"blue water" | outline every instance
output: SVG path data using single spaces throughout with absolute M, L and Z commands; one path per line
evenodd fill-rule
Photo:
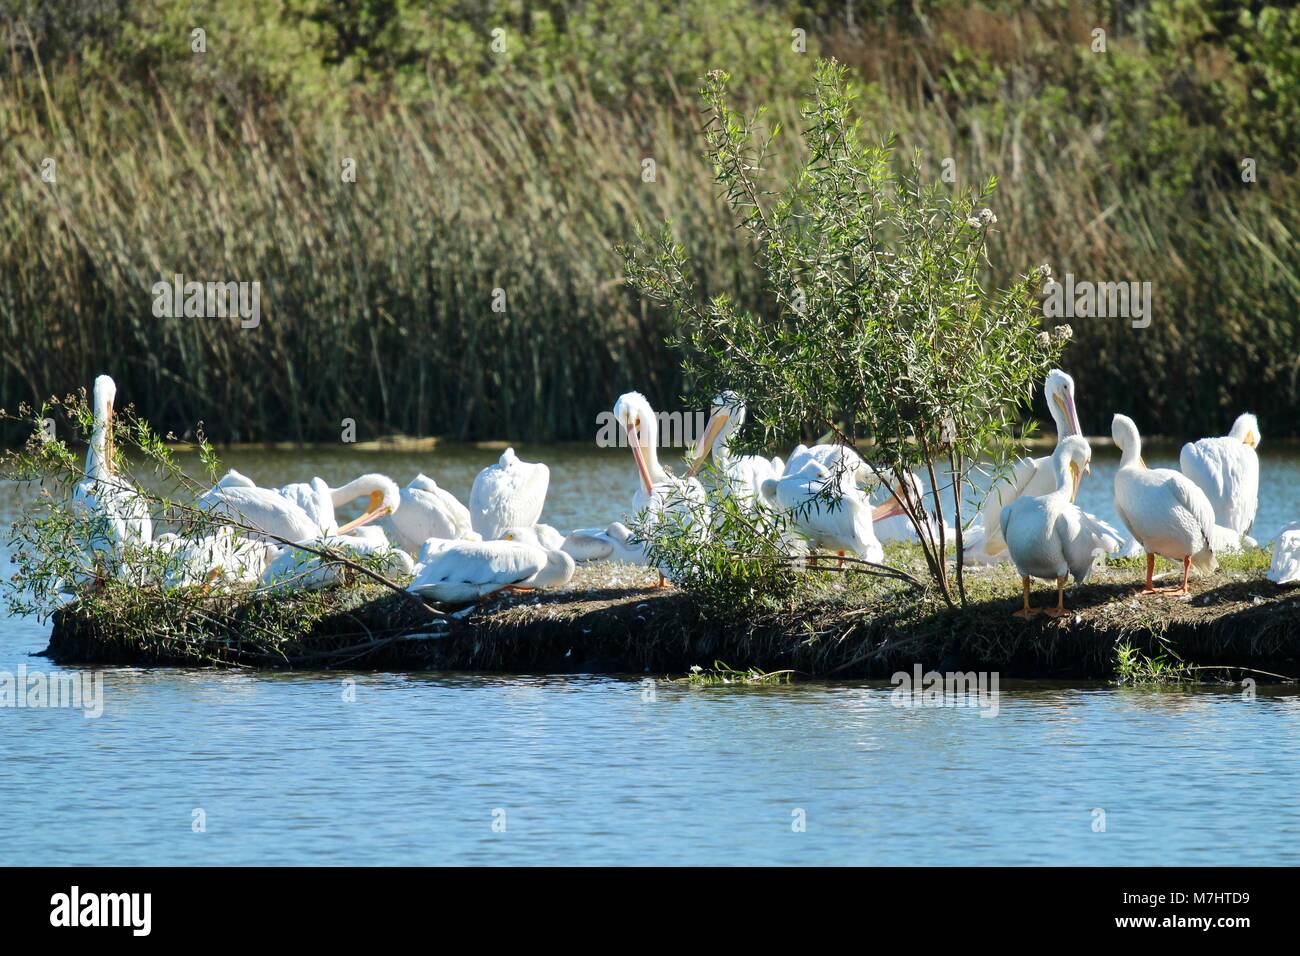
M 1236 688 L 1154 691 L 1004 681 L 995 717 L 980 709 L 897 706 L 886 683 L 810 683 L 765 688 L 693 687 L 664 679 L 393 674 L 277 674 L 104 668 L 104 712 L 97 720 L 68 709 L 0 709 L 0 859 L 10 864 L 763 864 L 1247 864 L 1300 862 L 1300 697 L 1294 687 L 1260 687 L 1253 699 Z M 598 520 L 625 482 L 621 457 L 555 471 L 552 516 L 561 527 Z M 49 628 L 27 618 L 0 619 L 0 671 L 56 670 L 40 657 Z M 235 465 L 267 484 L 312 469 L 334 481 L 357 469 L 355 460 L 265 456 Z M 1266 474 L 1259 533 L 1267 539 L 1295 505 L 1300 467 L 1292 458 Z M 419 465 L 464 495 L 474 468 L 497 453 L 464 450 Z M 1099 461 L 1080 498 L 1087 508 L 1108 484 L 1110 465 Z M 385 459 L 370 463 L 406 480 L 411 462 Z M 0 495 L 0 518 L 19 504 L 11 488 Z

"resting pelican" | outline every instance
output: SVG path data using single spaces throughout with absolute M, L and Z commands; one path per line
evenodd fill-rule
M 233 527 L 224 526 L 211 533 L 195 538 L 184 538 L 172 533 L 161 535 L 153 542 L 152 550 L 165 556 L 164 585 L 169 588 L 189 586 L 206 586 L 216 582 L 254 584 L 258 582 L 268 563 L 278 551 L 273 545 L 239 535 Z
M 633 532 L 620 522 L 613 522 L 604 529 L 598 528 L 576 529 L 565 539 L 561 548 L 579 563 L 599 561 L 643 566 L 647 563 L 643 544 L 629 543 Z
M 1291 584 L 1300 584 L 1300 522 L 1294 522 L 1283 529 L 1273 544 L 1272 562 L 1267 574 L 1268 579 L 1280 585 Z
M 1156 554 L 1184 563 L 1182 588 L 1171 590 L 1180 595 L 1188 595 L 1188 575 L 1193 565 L 1199 573 L 1212 573 L 1217 566 L 1213 548 L 1214 511 L 1204 493 L 1184 475 L 1169 469 L 1148 469 L 1141 457 L 1141 439 L 1136 424 L 1127 416 L 1116 414 L 1113 419 L 1112 436 L 1122 455 L 1114 487 L 1114 503 L 1123 523 L 1147 553 L 1147 577 L 1143 594 L 1157 593 L 1152 581 Z
M 499 538 L 508 527 L 531 527 L 536 524 L 542 512 L 549 484 L 549 468 L 543 463 L 522 462 L 517 456 L 513 448 L 507 448 L 500 457 L 499 462 L 480 471 L 473 484 L 470 495 L 469 508 L 473 530 L 487 540 Z
M 1000 529 L 1001 510 L 1021 496 L 1037 497 L 1055 490 L 1055 477 L 1051 455 L 1033 459 L 1020 459 L 1010 477 L 995 481 L 986 498 L 981 512 L 982 540 L 977 536 L 971 541 L 971 560 L 1000 558 L 1006 547 Z M 1075 403 L 1073 378 L 1059 369 L 1053 369 L 1047 375 L 1044 387 L 1048 408 L 1056 427 L 1058 445 L 1066 436 L 1081 435 Z
M 1029 603 L 1031 577 L 1056 581 L 1058 604 L 1043 611 L 1051 617 L 1064 616 L 1064 585 L 1068 574 L 1078 583 L 1087 579 L 1099 554 L 1111 553 L 1121 546 L 1119 531 L 1081 510 L 1074 503 L 1083 472 L 1090 462 L 1091 448 L 1082 436 L 1067 436 L 1058 443 L 1052 457 L 1056 481 L 1056 489 L 1042 496 L 1021 496 L 1001 511 L 1000 528 L 1012 561 L 1023 579 L 1024 605 L 1014 616 L 1029 618 L 1038 613 Z
M 730 494 L 750 510 L 756 508 L 761 499 L 760 490 L 763 480 L 781 477 L 785 470 L 784 462 L 778 457 L 768 458 L 759 455 L 733 456 L 728 447 L 729 438 L 744 424 L 747 412 L 744 402 L 735 392 L 725 391 L 713 400 L 711 414 L 703 435 L 696 447 L 696 455 L 687 473 L 687 477 L 693 477 L 711 455 L 723 476 Z
M 485 541 L 432 541 L 422 552 L 424 563 L 416 566 L 416 577 L 407 590 L 440 603 L 463 603 L 473 601 L 506 588 L 525 589 L 561 587 L 571 580 L 575 567 L 573 558 L 565 552 L 543 548 L 532 528 L 510 528 L 503 532 L 509 538 Z
M 479 536 L 473 531 L 469 510 L 453 495 L 421 472 L 400 493 L 400 503 L 395 512 L 379 523 L 397 544 L 410 554 L 418 553 L 424 542 L 430 538 L 453 540 Z
M 380 517 L 391 516 L 400 508 L 400 493 L 395 483 L 384 475 L 371 473 L 363 475 L 338 488 L 332 488 L 321 478 L 315 477 L 309 482 L 292 483 L 276 490 L 279 494 L 300 507 L 316 524 L 321 534 L 332 535 L 344 535 Z M 337 527 L 335 509 L 363 496 L 369 496 L 369 501 L 363 514 L 342 527 Z
M 261 575 L 261 583 L 270 591 L 303 590 L 318 590 L 339 582 L 352 569 L 295 546 L 286 546 L 278 550 Z M 402 576 L 411 574 L 414 564 L 410 556 L 402 550 L 361 537 L 348 535 L 328 535 L 303 542 L 314 547 L 327 547 L 340 552 L 346 557 L 365 557 L 379 555 L 383 558 L 377 569 L 381 574 Z
M 116 474 L 113 450 L 112 426 L 113 404 L 116 392 L 115 383 L 109 375 L 100 375 L 95 380 L 92 393 L 93 423 L 91 439 L 85 462 L 86 477 L 74 487 L 72 497 L 73 507 L 104 523 L 103 530 L 94 531 L 89 545 L 93 560 L 98 564 L 99 556 L 107 552 L 111 558 L 120 557 L 118 550 L 124 547 L 148 546 L 152 539 L 152 523 L 146 502 L 126 480 Z
M 1203 439 L 1183 445 L 1180 456 L 1181 471 L 1203 491 L 1213 507 L 1217 523 L 1241 534 L 1248 534 L 1254 522 L 1258 504 L 1259 466 L 1257 450 L 1261 437 L 1256 417 L 1249 413 L 1238 416 L 1228 436 Z
M 761 484 L 761 494 L 777 509 L 790 514 L 793 529 L 808 540 L 811 546 L 837 552 L 842 558 L 847 550 L 866 561 L 878 563 L 884 560 L 883 550 L 874 533 L 871 506 L 865 495 L 852 486 L 846 487 L 842 478 L 838 482 L 839 495 L 833 504 L 818 497 L 829 483 L 837 481 L 832 472 L 815 460 L 809 460 L 797 474 L 789 474 L 779 479 L 767 479 Z
M 800 444 L 793 449 L 785 465 L 784 475 L 795 475 L 807 470 L 812 463 L 818 465 L 837 477 L 843 487 L 852 488 L 875 477 L 874 471 L 853 448 L 840 444 L 819 444 L 811 446 Z

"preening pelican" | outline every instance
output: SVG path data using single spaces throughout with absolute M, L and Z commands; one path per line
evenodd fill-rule
M 1258 508 L 1259 465 L 1257 450 L 1261 437 L 1256 417 L 1249 413 L 1238 416 L 1228 436 L 1203 439 L 1185 444 L 1180 453 L 1180 470 L 1203 491 L 1213 507 L 1217 523 L 1241 534 L 1249 534 Z
M 1294 522 L 1283 529 L 1273 544 L 1272 562 L 1267 575 L 1268 579 L 1280 585 L 1293 584 L 1300 584 L 1300 522 Z
M 428 562 L 416 566 L 416 577 L 407 590 L 440 603 L 463 603 L 473 601 L 506 588 L 526 589 L 559 587 L 571 580 L 574 570 L 574 560 L 568 553 L 542 548 L 532 528 L 512 528 L 503 530 L 509 538 L 486 541 L 431 541 L 421 555 Z
M 543 463 L 532 463 L 521 461 L 512 448 L 507 448 L 497 463 L 482 470 L 476 477 L 470 493 L 469 510 L 473 530 L 487 540 L 499 538 L 506 529 L 516 527 L 531 527 L 537 523 L 542 512 L 549 484 L 549 468 Z
M 108 553 L 111 559 L 119 558 L 121 548 L 147 546 L 152 540 L 152 522 L 146 502 L 126 480 L 116 474 L 113 449 L 112 428 L 113 403 L 116 392 L 115 383 L 109 375 L 99 375 L 94 382 L 92 398 L 93 410 L 93 429 L 85 463 L 86 478 L 75 486 L 72 496 L 73 506 L 91 516 L 97 525 L 89 545 L 93 560 L 98 564 L 100 554 Z
M 604 529 L 598 528 L 576 529 L 564 540 L 561 550 L 565 551 L 578 563 L 597 561 L 643 566 L 647 563 L 643 544 L 631 544 L 632 532 L 620 522 L 613 522 Z
M 814 460 L 809 460 L 797 474 L 788 474 L 779 479 L 767 479 L 761 484 L 761 494 L 778 510 L 789 513 L 793 529 L 808 540 L 812 547 L 838 552 L 841 558 L 847 550 L 867 561 L 878 563 L 884 560 L 883 550 L 873 531 L 872 508 L 865 495 L 852 486 L 846 487 L 842 478 L 838 480 L 830 470 Z M 834 482 L 839 490 L 835 501 L 830 503 L 819 497 L 827 486 Z
M 780 457 L 768 458 L 758 455 L 733 456 L 728 447 L 729 438 L 745 423 L 746 407 L 743 401 L 735 392 L 725 391 L 713 400 L 711 414 L 703 434 L 696 447 L 695 457 L 686 475 L 693 478 L 711 455 L 726 484 L 729 493 L 747 508 L 754 509 L 761 500 L 760 488 L 764 480 L 781 477 L 786 467 Z
M 269 540 L 305 541 L 322 535 L 322 529 L 315 519 L 296 503 L 273 489 L 257 487 L 233 470 L 212 488 L 198 497 L 195 504 L 198 508 L 215 516 L 231 519 L 254 530 L 244 532 L 253 537 Z
M 332 535 L 344 535 L 377 519 L 394 514 L 400 507 L 400 491 L 392 480 L 381 474 L 365 474 L 338 488 L 332 488 L 321 478 L 315 477 L 306 483 L 293 483 L 277 489 L 278 493 L 301 508 L 316 524 L 321 534 Z M 342 527 L 337 527 L 335 510 L 362 496 L 369 496 L 369 501 L 363 514 Z
M 270 591 L 299 590 L 318 590 L 337 583 L 350 573 L 352 569 L 295 546 L 286 546 L 278 550 L 261 575 L 261 583 Z M 348 535 L 329 535 L 300 543 L 323 548 L 327 547 L 340 552 L 346 557 L 382 556 L 383 560 L 377 569 L 379 573 L 391 576 L 412 574 L 414 564 L 410 556 L 401 550 L 363 537 Z
M 395 512 L 380 522 L 395 543 L 411 554 L 417 554 L 427 539 L 434 538 L 453 540 L 479 536 L 473 530 L 470 512 L 454 495 L 442 488 L 431 478 L 421 472 L 400 493 L 400 503 Z
M 1120 548 L 1121 538 L 1117 530 L 1083 511 L 1074 504 L 1083 471 L 1089 464 L 1092 451 L 1082 436 L 1067 436 L 1059 442 L 1052 457 L 1056 489 L 1042 496 L 1021 496 L 1001 511 L 1000 528 L 1012 561 L 1023 579 L 1024 607 L 1014 615 L 1028 618 L 1037 613 L 1029 604 L 1030 578 L 1054 580 L 1057 586 L 1057 606 L 1043 610 L 1051 617 L 1064 616 L 1064 584 L 1068 574 L 1079 584 L 1087 579 L 1098 555 L 1110 553 Z
M 1152 580 L 1155 556 L 1159 554 L 1183 564 L 1182 588 L 1171 590 L 1180 595 L 1187 595 L 1189 570 L 1194 565 L 1199 573 L 1212 573 L 1217 566 L 1213 548 L 1214 511 L 1204 493 L 1184 475 L 1169 469 L 1148 469 L 1141 457 L 1141 439 L 1136 424 L 1126 416 L 1116 414 L 1113 419 L 1112 436 L 1122 455 L 1114 487 L 1114 503 L 1122 521 L 1147 553 L 1147 577 L 1144 593 L 1156 593 Z
M 1033 459 L 1020 459 L 1009 478 L 998 479 L 990 489 L 981 512 L 982 539 L 972 540 L 971 561 L 976 563 L 1001 557 L 1006 548 L 1000 529 L 1000 517 L 1003 509 L 1022 496 L 1038 497 L 1054 490 L 1056 479 L 1051 455 Z M 1066 436 L 1081 435 L 1075 403 L 1073 378 L 1059 369 L 1052 369 L 1046 378 L 1044 387 L 1048 408 L 1056 427 L 1058 445 Z

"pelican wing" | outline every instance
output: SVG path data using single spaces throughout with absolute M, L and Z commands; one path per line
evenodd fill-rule
M 998 556 L 1006 547 L 1001 518 L 1003 509 L 1022 497 L 1031 493 L 1031 486 L 1039 475 L 1040 470 L 1050 475 L 1050 456 L 1037 459 L 1021 459 L 1009 477 L 996 481 L 990 489 L 982 509 L 982 523 L 985 530 L 983 549 L 988 556 Z M 1041 494 L 1054 490 L 1055 481 L 1053 477 L 1050 487 L 1033 493 Z
M 522 584 L 540 572 L 547 564 L 546 553 L 539 548 L 515 542 L 490 541 L 486 542 L 456 542 L 431 558 L 407 590 L 442 601 L 470 600 L 512 585 Z
M 331 533 L 336 527 L 334 508 L 329 486 L 321 477 L 313 477 L 309 483 L 298 482 L 290 484 L 276 490 L 281 496 L 303 510 L 323 533 Z
M 506 450 L 498 464 L 484 469 L 477 475 L 471 490 L 469 508 L 472 529 L 486 539 L 496 539 L 507 529 L 513 527 L 533 527 L 540 518 L 549 484 L 549 468 L 543 463 L 530 463 L 519 460 L 511 448 Z
M 1235 438 L 1220 437 L 1203 439 L 1183 446 L 1180 456 L 1181 472 L 1203 491 L 1213 508 L 1217 523 L 1240 533 L 1247 533 L 1253 524 L 1258 504 L 1258 457 L 1254 449 Z
M 320 535 L 321 529 L 303 509 L 274 490 L 255 487 L 218 487 L 200 495 L 196 502 L 198 507 L 212 514 L 230 518 L 266 534 L 292 541 L 304 541 Z

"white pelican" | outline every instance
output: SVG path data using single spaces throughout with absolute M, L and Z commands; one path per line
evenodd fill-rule
M 537 523 L 543 509 L 549 483 L 549 468 L 543 463 L 532 463 L 520 461 L 513 448 L 507 448 L 501 456 L 498 463 L 483 469 L 475 478 L 469 498 L 469 510 L 473 530 L 486 540 L 499 538 L 506 529 L 516 527 L 531 527 Z
M 112 431 L 113 403 L 116 391 L 115 383 L 109 375 L 100 375 L 95 380 L 92 393 L 93 423 L 91 439 L 85 461 L 86 477 L 73 488 L 72 507 L 85 512 L 98 522 L 103 521 L 102 531 L 96 527 L 89 545 L 92 558 L 98 565 L 98 556 L 106 552 L 113 558 L 120 558 L 119 548 L 148 546 L 152 539 L 152 522 L 146 502 L 126 480 L 115 473 Z
M 165 557 L 163 584 L 169 588 L 188 586 L 207 586 L 215 582 L 253 584 L 257 583 L 270 560 L 279 551 L 273 545 L 241 536 L 233 527 L 223 526 L 212 533 L 195 538 L 184 538 L 172 533 L 161 535 L 153 542 L 152 549 Z
M 1269 580 L 1280 585 L 1293 584 L 1300 584 L 1300 522 L 1294 522 L 1283 529 L 1273 544 L 1272 562 L 1266 576 Z
M 424 542 L 430 538 L 453 540 L 478 536 L 473 530 L 469 510 L 453 495 L 421 472 L 400 493 L 400 503 L 395 512 L 380 522 L 395 543 L 411 554 L 418 553 Z
M 1127 416 L 1116 414 L 1113 419 L 1112 436 L 1122 455 L 1114 487 L 1114 503 L 1123 523 L 1147 553 L 1147 577 L 1144 593 L 1156 593 L 1152 580 L 1156 553 L 1183 564 L 1183 584 L 1174 593 L 1186 596 L 1189 571 L 1194 565 L 1199 573 L 1212 573 L 1217 566 L 1213 548 L 1214 511 L 1204 493 L 1184 475 L 1169 469 L 1148 469 L 1141 457 L 1141 439 L 1136 424 Z
M 852 488 L 875 477 L 875 473 L 854 449 L 842 444 L 818 444 L 811 447 L 800 443 L 792 451 L 785 464 L 784 476 L 795 475 L 805 471 L 814 463 L 833 474 L 844 488 Z
M 687 473 L 687 477 L 694 477 L 711 454 L 731 494 L 749 510 L 755 509 L 761 500 L 760 488 L 764 480 L 781 477 L 785 470 L 784 462 L 778 457 L 768 458 L 759 455 L 733 456 L 728 447 L 729 438 L 744 423 L 747 411 L 744 402 L 735 392 L 725 391 L 713 400 L 711 414 L 704 432 L 695 449 L 696 455 Z
M 643 566 L 647 563 L 643 544 L 631 544 L 632 531 L 620 522 L 613 522 L 604 529 L 598 528 L 576 529 L 565 539 L 561 549 L 573 557 L 576 563 L 599 561 Z
M 384 475 L 371 473 L 362 475 L 338 488 L 332 488 L 321 478 L 315 477 L 309 482 L 292 483 L 276 490 L 279 494 L 303 509 L 316 524 L 321 534 L 332 535 L 344 535 L 380 517 L 392 516 L 400 507 L 400 492 L 395 483 Z M 341 527 L 337 527 L 335 510 L 362 496 L 368 496 L 369 500 L 363 515 Z
M 1010 476 L 998 479 L 990 489 L 981 512 L 982 539 L 976 535 L 971 542 L 971 562 L 980 563 L 986 559 L 1000 558 L 1005 550 L 1005 542 L 1001 536 L 1000 522 L 1001 510 L 1021 496 L 1040 496 L 1055 490 L 1055 477 L 1051 455 L 1033 459 L 1026 458 L 1019 460 Z M 1053 369 L 1047 375 L 1044 386 L 1048 409 L 1055 423 L 1058 444 L 1065 437 L 1081 434 L 1075 403 L 1073 378 L 1061 370 Z
M 865 495 L 852 486 L 846 487 L 842 478 L 837 482 L 838 494 L 834 503 L 829 503 L 818 497 L 827 485 L 837 481 L 832 472 L 815 460 L 809 460 L 797 474 L 789 474 L 779 479 L 767 479 L 761 484 L 761 493 L 776 509 L 789 513 L 793 530 L 808 540 L 812 547 L 835 551 L 842 557 L 848 551 L 869 562 L 880 563 L 884 557 L 882 548 L 874 533 L 871 506 Z
M 195 503 L 198 508 L 215 516 L 228 518 L 255 529 L 244 533 L 266 540 L 283 539 L 289 541 L 304 541 L 321 535 L 322 530 L 314 518 L 300 506 L 273 489 L 258 487 L 239 473 L 232 471 L 211 489 L 198 496 Z
M 1228 436 L 1203 439 L 1185 444 L 1180 452 L 1180 470 L 1203 491 L 1213 507 L 1217 523 L 1241 534 L 1249 534 L 1255 518 L 1258 504 L 1259 466 L 1257 450 L 1261 437 L 1256 417 L 1252 414 L 1242 414 L 1236 419 Z
M 643 516 L 646 529 L 651 530 L 667 517 L 671 521 L 678 521 L 691 533 L 703 536 L 709 532 L 709 517 L 703 485 L 693 476 L 677 478 L 669 474 L 659 462 L 657 450 L 658 440 L 658 419 L 648 401 L 639 392 L 629 392 L 620 396 L 614 407 L 614 415 L 625 433 L 634 458 L 640 483 L 633 498 L 633 510 Z M 664 585 L 665 569 L 661 568 L 660 586 Z
M 575 568 L 573 558 L 565 552 L 543 548 L 531 528 L 511 528 L 504 531 L 507 539 L 482 541 L 430 541 L 421 556 L 425 561 L 416 567 L 416 577 L 406 590 L 441 603 L 463 603 L 473 601 L 506 588 L 525 589 L 561 587 L 570 581 Z
M 318 590 L 340 582 L 351 569 L 313 553 L 293 546 L 278 548 L 261 575 L 261 583 L 270 591 L 303 590 Z M 379 573 L 391 576 L 411 575 L 414 565 L 411 557 L 402 550 L 361 537 L 350 535 L 328 535 L 301 542 L 314 547 L 327 547 L 340 552 L 346 557 L 359 558 L 378 555 L 383 558 L 377 569 Z
M 1002 510 L 1000 528 L 1012 561 L 1022 577 L 1024 590 L 1024 607 L 1014 615 L 1028 618 L 1037 613 L 1029 604 L 1030 578 L 1056 580 L 1058 601 L 1056 607 L 1044 609 L 1044 613 L 1056 617 L 1064 615 L 1064 586 L 1067 575 L 1079 583 L 1087 579 L 1098 555 L 1111 553 L 1120 547 L 1121 539 L 1118 531 L 1083 511 L 1074 502 L 1082 475 L 1090 460 L 1092 450 L 1082 436 L 1067 436 L 1058 443 L 1052 458 L 1056 481 L 1056 489 L 1042 496 L 1021 496 Z

